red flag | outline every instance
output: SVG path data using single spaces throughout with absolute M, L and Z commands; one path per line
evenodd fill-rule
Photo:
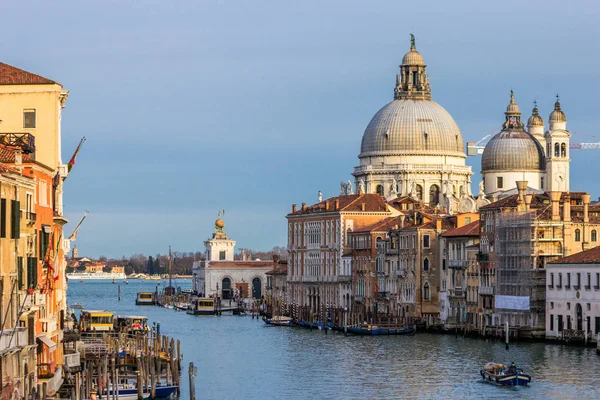
M 76 158 L 79 152 L 81 147 L 87 138 L 83 137 L 77 147 L 71 158 L 68 163 L 67 168 L 68 168 L 68 172 L 70 172 L 72 168 L 75 164 L 76 160 Z

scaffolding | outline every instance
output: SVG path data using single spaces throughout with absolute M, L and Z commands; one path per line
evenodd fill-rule
M 496 227 L 496 295 L 501 296 L 514 296 L 509 299 L 523 300 L 526 296 L 529 300 L 528 310 L 509 307 L 498 309 L 501 319 L 501 323 L 508 321 L 511 326 L 534 329 L 543 328 L 544 324 L 545 288 L 545 273 L 543 269 L 543 263 L 538 266 L 539 252 L 545 250 L 547 238 L 539 238 L 535 212 L 515 212 L 500 213 Z

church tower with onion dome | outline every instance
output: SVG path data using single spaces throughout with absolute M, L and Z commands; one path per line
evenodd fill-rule
M 561 110 L 561 106 L 558 95 L 554 108 L 549 117 L 549 130 L 545 133 L 546 151 L 547 191 L 554 191 L 569 192 L 570 188 L 569 182 L 570 168 L 570 152 L 569 145 L 571 134 L 566 128 L 567 121 L 565 113 Z
M 363 135 L 358 166 L 354 168 L 355 186 L 357 190 L 366 193 L 377 193 L 389 199 L 401 196 L 409 196 L 421 200 L 426 204 L 454 211 L 466 212 L 475 210 L 476 206 L 470 188 L 472 172 L 470 167 L 465 164 L 466 156 L 464 151 L 462 135 L 457 125 L 449 113 L 432 99 L 429 77 L 426 72 L 426 65 L 423 58 L 416 48 L 414 35 L 411 34 L 411 49 L 404 55 L 396 81 L 393 100 L 378 111 L 368 125 Z

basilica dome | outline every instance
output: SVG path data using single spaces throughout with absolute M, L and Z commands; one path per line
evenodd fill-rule
M 451 116 L 443 107 L 431 100 L 422 99 L 399 98 L 389 103 L 377 112 L 368 125 L 362 138 L 361 153 L 359 157 L 381 155 L 444 155 L 464 157 L 463 142 L 460 130 Z
M 494 171 L 545 171 L 545 160 L 544 151 L 538 140 L 534 138 L 531 134 L 525 131 L 523 124 L 520 119 L 521 114 L 519 108 L 514 99 L 514 94 L 511 90 L 510 97 L 510 102 L 505 113 L 506 118 L 501 132 L 495 135 L 486 145 L 482 156 L 482 173 Z

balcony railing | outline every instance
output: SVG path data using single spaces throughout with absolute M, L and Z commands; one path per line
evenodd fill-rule
M 493 295 L 494 293 L 494 287 L 490 286 L 480 286 L 479 289 L 479 294 L 482 295 Z
M 76 353 L 69 354 L 65 354 L 64 357 L 64 364 L 71 368 L 79 367 L 80 365 L 80 361 L 81 357 L 79 352 L 74 352 Z
M 590 285 L 585 285 L 584 288 L 586 290 L 590 290 L 591 286 L 590 288 Z
M 58 329 L 57 323 L 55 319 L 45 318 L 47 319 L 39 319 L 42 323 L 42 330 L 43 332 L 52 334 L 53 333 Z
M 0 332 L 0 354 L 2 354 L 13 349 L 18 349 L 27 346 L 27 332 L 26 328 L 20 327 L 15 328 L 17 329 L 6 329 Z
M 453 297 L 458 297 L 462 298 L 465 297 L 465 290 L 461 288 L 455 288 L 450 290 L 450 296 Z
M 449 260 L 448 265 L 449 268 L 466 268 L 468 265 L 468 260 Z
M 35 138 L 32 134 L 28 133 L 24 133 L 0 133 L 0 144 L 12 148 L 18 148 L 21 152 L 26 154 L 30 154 L 35 152 Z
M 579 285 L 574 285 L 574 290 L 580 290 L 581 288 L 581 286 Z
M 55 364 L 53 363 L 41 363 L 37 365 L 38 371 L 38 378 L 43 379 L 49 379 L 53 377 L 55 373 Z

